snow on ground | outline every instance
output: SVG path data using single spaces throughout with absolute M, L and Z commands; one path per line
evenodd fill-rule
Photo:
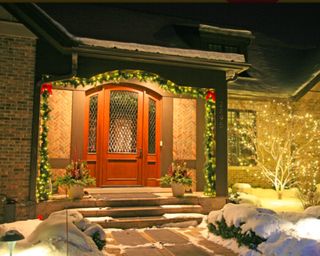
M 43 221 L 37 220 L 19 221 L 12 223 L 0 225 L 0 236 L 2 236 L 9 230 L 15 229 L 24 235 L 25 239 L 17 242 L 14 251 L 14 256 L 26 256 L 30 255 L 45 256 L 59 256 L 66 255 L 67 249 L 66 240 L 67 238 L 66 227 L 68 227 L 68 251 L 70 256 L 73 255 L 89 256 L 94 255 L 104 255 L 98 249 L 90 236 L 98 230 L 102 239 L 106 239 L 106 234 L 100 226 L 90 223 L 84 219 L 81 214 L 73 210 L 68 210 L 68 220 L 65 219 L 66 211 L 55 212 L 49 216 L 49 218 Z M 9 252 L 7 243 L 1 241 L 0 246 L 0 255 L 4 256 L 8 256 Z M 77 226 L 77 224 L 86 231 L 82 232 Z
M 258 250 L 265 255 L 287 256 L 288 255 L 307 255 L 320 256 L 320 220 L 317 218 L 320 212 L 320 206 L 313 207 L 304 211 L 303 213 L 291 212 L 276 212 L 272 210 L 262 208 L 249 204 L 227 204 L 222 210 L 216 211 L 212 211 L 208 216 L 208 222 L 214 224 L 219 221 L 224 217 L 228 226 L 233 225 L 242 228 L 242 232 L 245 233 L 250 230 L 254 231 L 259 236 L 268 240 L 258 246 Z M 226 240 L 212 234 L 206 230 L 202 231 L 203 236 L 212 241 L 222 245 L 238 253 L 243 256 L 252 256 L 261 255 L 260 253 L 241 247 L 239 249 L 235 239 Z
M 286 256 L 291 255 L 309 255 L 320 256 L 319 244 L 320 240 L 320 220 L 315 218 L 320 215 L 320 207 L 311 207 L 304 211 L 300 203 L 294 196 L 295 190 L 286 190 L 283 196 L 283 200 L 278 200 L 275 190 L 257 189 L 252 189 L 252 196 L 244 196 L 250 204 L 228 204 L 221 210 L 211 212 L 208 216 L 200 214 L 166 214 L 165 217 L 170 218 L 186 216 L 191 217 L 203 217 L 203 221 L 198 227 L 207 227 L 207 221 L 214 222 L 224 217 L 229 225 L 233 224 L 239 226 L 241 222 L 246 223 L 241 226 L 244 232 L 252 230 L 268 240 L 259 245 L 258 249 L 266 255 Z M 44 256 L 59 256 L 66 255 L 66 226 L 65 211 L 53 213 L 46 221 L 34 220 L 21 221 L 0 225 L 0 236 L 4 235 L 8 230 L 16 229 L 27 238 L 18 242 L 14 250 L 14 255 L 21 256 L 35 255 Z M 69 231 L 68 238 L 69 243 L 68 247 L 69 255 L 79 255 L 83 256 L 92 255 L 113 255 L 98 251 L 90 237 L 94 232 L 99 231 L 101 236 L 110 242 L 112 238 L 106 238 L 106 234 L 120 229 L 103 229 L 97 225 L 89 222 L 100 218 L 90 218 L 84 219 L 77 210 L 68 210 L 68 227 Z M 226 240 L 212 234 L 206 229 L 202 232 L 202 236 L 214 242 L 222 245 L 244 256 L 257 256 L 261 254 L 244 246 L 238 247 L 237 242 L 233 239 Z M 160 227 L 174 229 L 184 228 L 197 225 L 195 221 L 186 221 L 181 223 L 168 224 Z M 7 243 L 0 242 L 0 255 L 9 256 Z M 197 238 L 189 237 L 186 229 L 182 234 L 188 237 L 190 242 L 198 246 Z M 163 246 L 155 244 L 145 244 L 144 247 Z M 109 217 L 104 217 L 103 221 L 114 221 Z M 120 248 L 123 252 L 128 248 L 134 248 L 125 246 Z M 262 207 L 257 207 L 261 204 L 255 198 L 260 200 Z M 139 232 L 145 230 L 139 228 Z M 113 246 L 108 244 L 109 249 Z
M 261 203 L 262 207 L 272 209 L 275 211 L 288 211 L 303 212 L 303 208 L 300 200 L 296 198 L 295 194 L 297 193 L 297 189 L 293 188 L 284 190 L 283 195 L 283 199 L 278 201 L 277 196 L 277 192 L 272 189 L 252 188 L 252 195 L 245 195 L 241 194 L 240 198 L 245 198 L 239 202 L 246 203 L 250 203 L 254 205 L 259 206 L 259 200 Z

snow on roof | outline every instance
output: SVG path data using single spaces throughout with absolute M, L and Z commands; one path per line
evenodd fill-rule
M 251 32 L 251 31 L 246 30 L 242 30 L 230 29 L 222 28 L 214 26 L 204 25 L 206 24 L 200 24 L 199 27 L 199 31 L 205 32 L 216 33 L 225 34 L 229 35 L 247 37 L 254 38 L 254 37 Z
M 66 28 L 59 23 L 50 16 L 42 9 L 37 5 L 33 3 L 31 3 L 35 9 L 36 8 L 40 13 L 41 11 L 41 14 L 53 23 L 53 25 L 60 29 L 60 30 L 72 40 L 75 40 L 75 37 L 70 33 L 69 32 Z
M 255 96 L 267 95 L 271 97 L 289 97 L 295 95 L 313 79 L 316 77 L 320 70 L 319 60 L 320 54 L 320 49 L 310 49 L 302 47 L 289 45 L 278 40 L 270 38 L 258 32 L 254 32 L 256 39 L 248 46 L 248 61 L 251 65 L 251 68 L 247 72 L 250 77 L 239 77 L 239 79 L 234 82 L 228 83 L 228 89 L 236 92 L 240 94 Z
M 245 62 L 244 55 L 240 54 L 232 53 L 227 53 L 208 51 L 197 50 L 176 48 L 166 47 L 161 46 L 149 45 L 134 43 L 120 42 L 103 40 L 99 40 L 87 38 L 82 38 L 78 37 L 77 40 L 82 44 L 92 46 L 108 48 L 113 49 L 119 49 L 124 50 L 144 52 L 161 54 L 166 55 L 179 56 L 195 58 L 200 58 L 204 59 L 225 61 L 240 62 Z

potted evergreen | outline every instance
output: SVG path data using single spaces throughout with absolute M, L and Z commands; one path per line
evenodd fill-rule
M 182 160 L 174 160 L 174 161 L 168 169 L 168 173 L 164 176 L 159 179 L 161 185 L 171 185 L 173 196 L 180 197 L 184 195 L 186 186 L 190 186 L 195 182 L 190 176 L 187 172 L 188 172 L 188 168 L 186 166 L 186 162 Z
M 70 199 L 81 199 L 83 194 L 84 188 L 85 186 L 94 185 L 95 187 L 96 183 L 95 178 L 94 178 L 89 175 L 90 171 L 90 170 L 87 169 L 87 165 L 86 161 L 72 161 L 66 168 L 66 174 L 63 176 L 59 176 L 54 183 L 54 185 L 63 186 L 67 186 L 68 190 L 68 195 Z

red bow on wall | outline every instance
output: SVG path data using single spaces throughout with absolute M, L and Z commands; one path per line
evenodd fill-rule
M 47 90 L 49 90 L 47 91 L 51 94 L 49 95 L 52 95 L 52 84 L 43 84 L 41 89 L 41 93 L 42 95 L 44 91 Z
M 209 89 L 207 92 L 206 100 L 208 100 L 211 96 L 212 98 L 212 100 L 215 101 L 215 97 L 216 93 L 215 92 L 211 92 Z

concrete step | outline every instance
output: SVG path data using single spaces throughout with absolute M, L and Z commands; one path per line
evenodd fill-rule
M 127 198 L 119 199 L 97 199 L 96 201 L 96 205 L 100 207 L 122 207 L 143 206 L 149 206 L 170 205 L 198 205 L 198 198 L 196 197 L 161 197 L 157 198 L 143 198 L 125 199 Z
M 153 216 L 159 216 L 163 215 L 167 213 L 201 213 L 202 207 L 198 205 L 159 205 L 157 206 L 144 206 L 122 207 L 111 207 L 89 208 L 80 208 L 76 209 L 85 217 L 101 217 L 105 216 L 114 217 L 130 217 Z
M 144 228 L 156 226 L 160 227 L 161 226 L 166 224 L 169 225 L 173 223 L 177 223 L 186 222 L 188 226 L 194 225 L 195 226 L 201 223 L 204 215 L 198 214 L 178 214 L 175 216 L 174 214 L 172 217 L 160 216 L 151 216 L 137 217 L 109 218 L 111 217 L 86 218 L 93 223 L 96 223 L 100 225 L 104 228 L 117 228 L 121 229 L 138 228 Z

